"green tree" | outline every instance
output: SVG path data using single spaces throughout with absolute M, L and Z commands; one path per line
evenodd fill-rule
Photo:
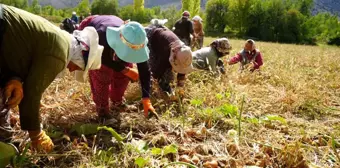
M 198 15 L 200 12 L 201 6 L 200 8 L 201 2 L 200 4 L 201 0 L 193 0 L 193 5 L 191 13 L 192 16 Z
M 121 9 L 120 7 L 119 14 L 120 18 L 124 19 L 122 20 L 127 20 L 132 18 L 134 14 L 133 12 L 134 10 L 134 6 L 132 5 L 128 5 L 123 7 Z
M 118 15 L 118 1 L 116 0 L 94 0 L 91 6 L 91 13 L 94 14 L 99 14 L 114 15 Z M 129 11 L 132 13 L 133 10 Z
M 223 33 L 226 26 L 228 22 L 227 21 L 227 14 L 229 6 L 229 1 L 227 0 L 209 0 L 206 5 L 206 13 L 205 30 L 208 32 L 214 32 Z
M 0 3 L 12 6 L 23 9 L 27 9 L 28 5 L 28 0 L 0 0 Z
M 86 14 L 90 13 L 90 5 L 89 0 L 83 0 L 78 4 L 77 9 L 77 11 L 79 15 L 88 15 Z
M 242 35 L 245 33 L 247 25 L 247 22 L 249 17 L 250 7 L 252 3 L 252 0 L 231 0 L 229 3 L 229 9 L 228 14 L 227 14 L 230 21 L 232 20 L 232 22 L 230 22 L 230 26 L 235 29 Z
M 32 13 L 37 14 L 41 14 L 42 13 L 42 9 L 41 5 L 40 5 L 38 0 L 33 0 L 32 3 L 30 10 Z
M 154 6 L 156 7 L 152 7 L 152 11 L 153 10 L 155 15 L 158 16 L 161 14 L 161 10 L 160 6 Z
M 44 15 L 48 15 L 52 16 L 55 15 L 55 8 L 53 6 L 49 5 L 45 6 L 42 8 L 42 14 Z
M 279 38 L 281 33 L 284 33 L 284 29 L 283 25 L 284 25 L 285 10 L 285 6 L 282 0 L 271 0 L 267 2 L 267 9 L 266 11 L 268 16 L 266 20 L 264 22 L 264 26 L 266 26 L 268 27 L 266 35 L 266 39 L 263 40 L 273 41 L 277 41 L 281 40 Z
M 283 42 L 294 43 L 298 43 L 303 41 L 303 28 L 304 16 L 296 9 L 291 9 L 287 11 L 285 15 L 284 28 L 284 33 L 281 33 L 280 41 Z
M 171 6 L 165 10 L 162 11 L 160 17 L 163 19 L 168 19 L 168 23 L 167 21 L 166 26 L 170 28 L 171 29 L 174 25 L 177 20 L 180 16 L 181 15 L 180 11 L 177 10 L 176 6 Z
M 312 9 L 314 6 L 314 1 L 312 0 L 299 0 L 299 4 L 298 9 L 302 15 L 309 17 L 312 15 Z
M 244 35 L 254 38 L 261 39 L 265 39 L 266 33 L 268 30 L 268 26 L 267 24 L 266 26 L 264 21 L 268 19 L 266 3 L 263 3 L 262 0 L 254 0 L 252 5 L 249 10 L 249 15 L 247 21 L 247 26 L 245 32 L 247 33 Z
M 134 0 L 134 4 L 133 2 L 134 6 L 134 10 L 137 11 L 143 11 L 144 9 L 144 0 Z
M 192 10 L 193 4 L 193 0 L 182 0 L 182 10 L 180 11 L 184 12 L 182 11 L 187 11 L 191 12 Z

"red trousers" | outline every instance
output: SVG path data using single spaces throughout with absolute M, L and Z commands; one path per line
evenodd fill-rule
M 121 103 L 123 101 L 123 97 L 129 83 L 130 79 L 120 72 L 117 72 L 108 67 L 104 65 L 102 65 L 100 69 L 96 70 L 91 70 L 89 73 L 91 89 L 93 97 L 93 99 L 96 105 L 96 109 L 98 113 L 103 113 L 109 112 L 109 98 L 113 104 Z M 127 67 L 132 67 L 132 64 L 128 64 Z

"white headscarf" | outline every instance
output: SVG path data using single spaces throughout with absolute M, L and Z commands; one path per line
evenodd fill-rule
M 76 70 L 75 73 L 75 79 L 80 82 L 86 82 L 88 71 L 91 70 L 99 69 L 101 66 L 101 58 L 104 47 L 100 45 L 99 44 L 99 37 L 97 32 L 95 28 L 93 27 L 87 27 L 82 30 L 83 31 L 75 30 L 71 36 L 70 34 L 70 43 L 69 54 L 66 66 L 68 65 L 70 61 L 71 61 L 79 67 L 82 69 L 80 70 Z M 88 51 L 88 55 L 87 62 L 86 64 L 84 58 L 82 51 Z M 64 73 L 62 72 L 57 76 L 59 77 Z
M 71 46 L 69 52 L 69 57 L 70 61 L 71 61 L 83 70 L 85 69 L 85 62 L 82 53 L 83 49 L 85 51 L 89 50 L 85 46 L 78 42 L 79 41 L 83 41 L 84 43 L 84 39 L 76 34 L 73 34 L 73 38 L 71 40 Z

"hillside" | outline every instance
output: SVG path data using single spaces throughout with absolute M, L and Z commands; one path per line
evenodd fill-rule
M 313 11 L 314 14 L 318 12 L 323 12 L 328 11 L 334 14 L 339 13 L 340 13 L 340 1 L 338 0 L 315 0 L 315 7 Z M 57 8 L 73 7 L 77 5 L 81 0 L 40 0 L 41 5 L 51 5 Z M 181 5 L 180 0 L 174 0 L 170 1 L 166 0 L 145 0 L 145 6 L 149 8 L 149 7 L 158 6 L 165 7 L 171 5 L 176 5 L 179 9 Z M 133 0 L 119 0 L 119 6 L 123 6 L 134 3 L 133 2 Z M 207 1 L 208 0 L 201 0 L 201 4 L 202 8 L 204 8 Z M 90 0 L 91 3 L 92 0 Z

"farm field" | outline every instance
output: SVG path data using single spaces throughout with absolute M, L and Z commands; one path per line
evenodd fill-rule
M 56 79 L 44 94 L 42 102 L 41 115 L 44 128 L 52 138 L 56 146 L 53 154 L 36 154 L 28 151 L 16 159 L 19 167 L 126 167 L 217 167 L 244 167 L 248 166 L 267 167 L 296 167 L 300 168 L 309 167 L 340 167 L 340 54 L 340 48 L 325 45 L 310 46 L 262 42 L 256 42 L 257 48 L 262 52 L 264 59 L 264 65 L 260 71 L 252 73 L 238 71 L 239 65 L 230 66 L 225 64 L 227 74 L 216 79 L 207 72 L 197 71 L 188 76 L 185 92 L 186 96 L 178 102 L 172 102 L 164 98 L 155 85 L 153 87 L 152 101 L 160 117 L 159 121 L 152 117 L 149 121 L 144 118 L 140 102 L 140 93 L 138 84 L 134 83 L 130 84 L 126 96 L 127 102 L 139 107 L 138 111 L 120 113 L 120 128 L 114 128 L 119 135 L 112 136 L 106 131 L 97 131 L 99 128 L 109 130 L 98 125 L 91 95 L 89 83 L 83 84 L 74 81 L 69 73 L 63 78 Z M 19 131 L 18 112 L 13 115 L 13 122 L 18 131 L 16 137 L 23 148 L 26 140 L 24 133 Z M 231 57 L 243 47 L 244 40 L 231 39 L 233 50 L 225 59 Z M 214 38 L 205 38 L 205 45 L 209 44 Z

